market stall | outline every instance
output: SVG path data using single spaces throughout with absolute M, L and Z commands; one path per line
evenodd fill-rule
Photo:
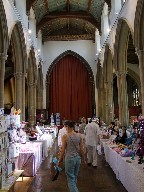
M 105 158 L 108 163 L 113 170 L 116 175 L 117 179 L 119 179 L 124 186 L 127 190 L 129 192 L 143 192 L 144 190 L 144 182 L 142 182 L 144 179 L 144 165 L 142 164 L 138 164 L 138 159 L 137 155 L 132 161 L 132 157 L 123 157 L 114 150 L 112 149 L 114 145 L 110 145 L 106 143 L 103 143 L 104 148 Z
M 22 169 L 24 170 L 23 175 L 26 176 L 35 176 L 36 172 L 40 165 L 43 159 L 43 153 L 42 142 L 28 142 L 25 144 L 20 144 L 20 147 L 19 156 L 17 160 L 16 165 L 17 169 Z

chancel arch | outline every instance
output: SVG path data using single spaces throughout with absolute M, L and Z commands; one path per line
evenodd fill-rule
M 91 117 L 95 112 L 95 89 L 94 78 L 92 70 L 86 60 L 76 53 L 70 50 L 68 50 L 55 59 L 53 63 L 51 65 L 47 73 L 47 99 L 47 103 L 49 114 L 51 113 L 55 113 L 59 112 L 61 115 L 61 119 L 65 118 L 69 119 L 70 118 L 73 120 L 78 121 L 79 117 Z

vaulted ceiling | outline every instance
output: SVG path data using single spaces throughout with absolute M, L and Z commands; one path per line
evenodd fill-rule
M 54 40 L 68 40 L 89 39 L 94 40 L 96 27 L 101 33 L 101 17 L 103 6 L 105 2 L 108 4 L 109 8 L 111 7 L 111 0 L 27 0 L 26 3 L 27 14 L 29 15 L 31 7 L 33 8 L 35 14 L 36 22 L 36 27 L 37 33 L 40 29 L 42 33 L 42 37 L 43 41 Z

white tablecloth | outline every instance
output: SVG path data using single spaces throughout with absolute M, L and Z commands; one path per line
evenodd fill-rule
M 135 160 L 131 160 L 131 157 L 122 157 L 118 154 L 105 143 L 103 143 L 105 156 L 106 160 L 109 164 L 110 166 L 113 170 L 116 175 L 117 179 L 119 179 L 124 186 L 128 192 L 144 192 L 144 164 L 138 164 L 138 157 L 135 158 Z M 132 163 L 128 163 L 127 161 L 128 160 Z

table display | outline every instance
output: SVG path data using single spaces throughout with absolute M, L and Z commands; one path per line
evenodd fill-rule
M 111 148 L 113 146 L 106 143 L 103 143 L 105 156 L 106 161 L 108 162 L 110 166 L 113 170 L 116 175 L 117 179 L 119 179 L 124 186 L 128 192 L 143 192 L 144 190 L 144 165 L 142 164 L 138 164 L 138 157 L 135 157 L 135 160 L 132 160 L 131 157 L 123 157 Z
M 15 170 L 13 174 L 14 175 L 12 175 L 6 179 L 5 184 L 3 186 L 0 190 L 0 192 L 8 192 L 11 188 L 13 192 L 14 192 L 14 185 L 17 179 L 21 176 L 22 176 L 22 182 L 23 180 L 23 171 L 25 170 Z
M 25 144 L 20 144 L 20 148 L 19 155 L 16 165 L 17 169 L 23 169 L 24 171 L 23 175 L 26 176 L 35 176 L 36 172 L 40 165 L 43 159 L 43 153 L 42 142 L 28 142 Z

